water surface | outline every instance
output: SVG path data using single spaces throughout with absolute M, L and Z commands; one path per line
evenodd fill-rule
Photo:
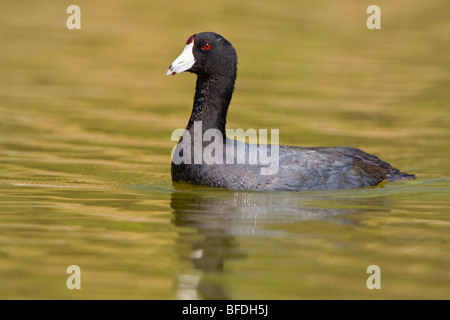
M 74 32 L 65 28 L 66 5 L 47 1 L 2 4 L 0 24 L 0 67 L 0 298 L 7 299 L 337 299 L 413 299 L 450 298 L 450 253 L 449 80 L 448 1 L 397 1 L 393 4 L 382 4 L 382 30 L 370 31 L 365 26 L 367 4 L 354 1 L 320 1 L 313 5 L 293 1 L 229 1 L 216 1 L 213 8 L 200 1 L 185 8 L 175 1 L 156 2 L 118 1 L 79 2 L 82 12 L 82 29 Z M 186 125 L 193 97 L 194 76 L 186 74 L 166 78 L 165 72 L 192 33 L 209 30 L 221 33 L 235 45 L 239 56 L 238 80 L 227 124 L 229 128 L 279 129 L 281 144 L 312 146 L 348 145 L 363 149 L 418 177 L 413 181 L 399 181 L 359 190 L 315 192 L 237 192 L 182 184 L 172 185 L 170 173 L 171 132 Z M 81 290 L 68 290 L 66 285 L 68 265 L 78 265 L 81 270 Z M 377 264 L 381 271 L 381 290 L 368 290 L 366 268 Z

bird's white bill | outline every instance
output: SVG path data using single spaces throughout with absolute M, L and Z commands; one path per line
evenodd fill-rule
M 193 48 L 194 42 L 185 45 L 184 49 L 180 56 L 176 58 L 167 71 L 166 75 L 174 75 L 190 69 L 194 64 L 196 61 L 193 54 Z

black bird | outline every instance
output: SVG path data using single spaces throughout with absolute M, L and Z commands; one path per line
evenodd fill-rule
M 171 64 L 166 75 L 173 75 L 186 71 L 197 74 L 197 80 L 192 113 L 183 136 L 174 150 L 174 155 L 187 161 L 172 161 L 171 173 L 173 182 L 184 181 L 197 184 L 236 190 L 275 190 L 279 191 L 324 190 L 347 189 L 374 186 L 385 180 L 413 179 L 414 175 L 401 172 L 379 158 L 352 147 L 305 147 L 251 144 L 236 141 L 227 137 L 225 128 L 227 112 L 233 93 L 237 70 L 237 55 L 232 45 L 220 35 L 212 32 L 204 32 L 192 36 L 187 40 L 183 53 Z M 220 135 L 214 138 L 219 145 L 212 154 L 218 161 L 211 163 L 195 161 L 195 157 L 206 150 L 210 142 L 201 140 L 201 146 L 186 143 L 195 140 L 195 128 L 201 130 L 202 136 L 209 128 Z M 252 150 L 276 157 L 275 168 L 268 169 L 268 163 L 254 162 L 249 155 Z M 238 162 L 238 147 L 244 147 L 246 152 L 245 161 Z M 226 158 L 227 145 L 233 147 L 230 159 Z M 265 167 L 267 172 L 262 174 Z M 201 125 L 195 125 L 201 121 Z

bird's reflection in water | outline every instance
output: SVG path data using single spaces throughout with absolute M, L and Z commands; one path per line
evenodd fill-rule
M 320 207 L 312 205 L 319 200 L 334 201 L 322 196 L 318 199 L 316 195 L 291 192 L 270 193 L 266 192 L 231 191 L 203 188 L 195 189 L 181 185 L 171 194 L 171 206 L 173 210 L 173 221 L 175 225 L 194 229 L 198 232 L 180 232 L 179 247 L 184 249 L 180 256 L 192 262 L 192 269 L 182 270 L 177 282 L 177 298 L 182 299 L 228 299 L 227 293 L 222 283 L 210 283 L 202 280 L 207 273 L 219 273 L 224 271 L 224 265 L 227 261 L 245 258 L 245 249 L 240 247 L 236 239 L 237 236 L 266 236 L 279 235 L 283 232 L 274 226 L 296 222 L 303 220 L 334 220 L 339 223 L 352 223 L 345 219 L 345 215 L 359 209 L 349 206 L 326 206 Z M 188 244 L 190 253 L 185 253 Z

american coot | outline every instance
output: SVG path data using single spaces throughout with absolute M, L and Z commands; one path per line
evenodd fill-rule
M 358 149 L 349 147 L 305 147 L 264 145 L 260 144 L 254 145 L 238 142 L 226 136 L 225 128 L 227 112 L 234 88 L 237 69 L 237 56 L 234 48 L 226 39 L 216 33 L 206 32 L 192 35 L 187 41 L 182 54 L 171 64 L 166 75 L 173 75 L 186 71 L 197 74 L 197 80 L 192 113 L 183 136 L 174 150 L 174 154 L 188 161 L 172 161 L 172 178 L 174 182 L 184 181 L 192 183 L 236 190 L 286 190 L 290 191 L 309 190 L 325 190 L 359 188 L 377 185 L 384 180 L 413 179 L 414 175 L 401 172 L 375 156 L 366 153 Z M 201 130 L 200 135 L 211 129 L 221 135 L 221 140 L 216 135 L 214 140 L 220 141 L 220 157 L 224 160 L 213 163 L 204 163 L 196 161 L 195 157 L 212 143 L 201 139 L 200 147 L 186 142 L 198 141 L 196 129 Z M 252 162 L 248 155 L 245 159 L 245 163 L 239 162 L 237 152 L 243 143 L 248 154 L 253 147 L 259 150 L 263 148 L 267 155 L 277 155 L 277 168 L 271 173 L 261 174 L 266 164 Z M 233 161 L 225 161 L 227 146 L 234 146 Z

